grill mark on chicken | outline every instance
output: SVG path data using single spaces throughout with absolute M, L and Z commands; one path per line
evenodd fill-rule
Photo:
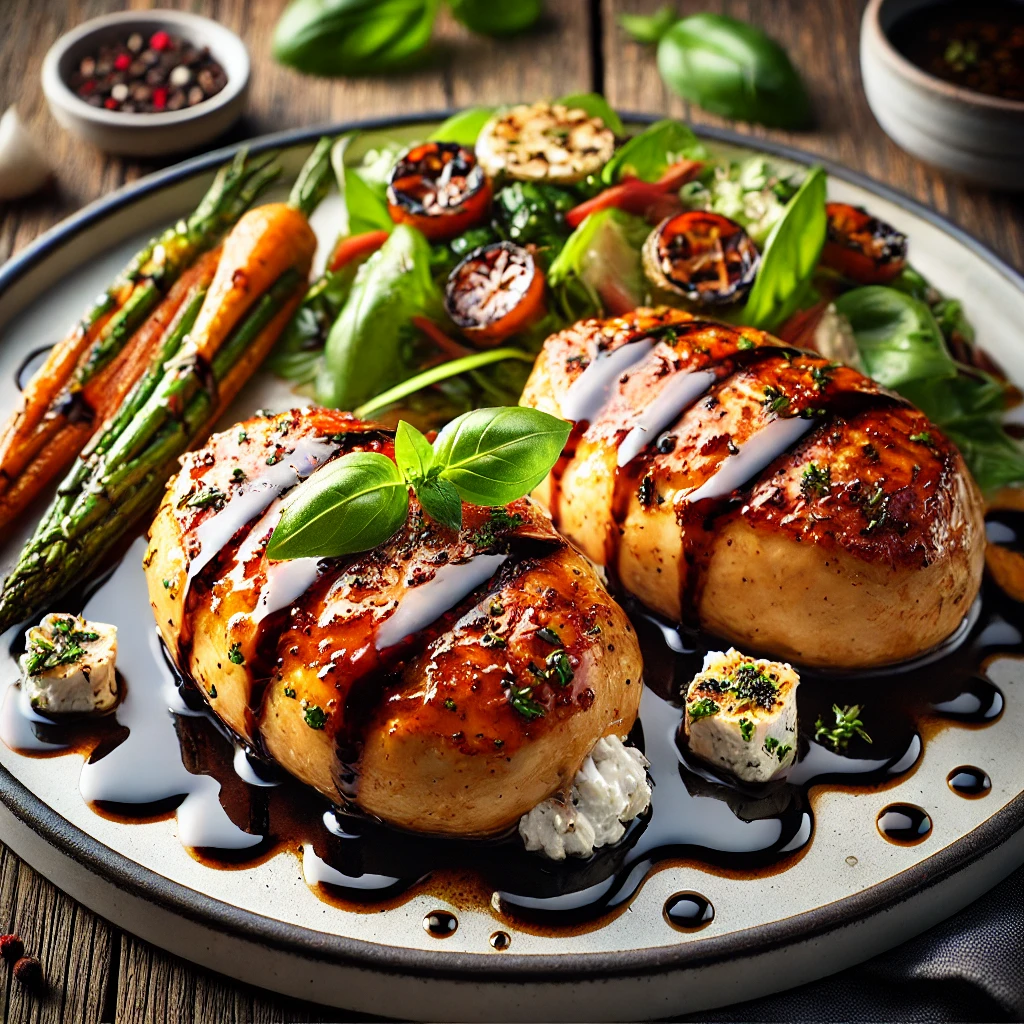
M 645 528 L 665 539 L 660 506 L 670 501 L 678 529 L 678 615 L 690 625 L 698 622 L 709 563 L 727 527 L 738 520 L 762 530 L 784 532 L 796 541 L 827 542 L 868 561 L 929 566 L 950 550 L 963 552 L 974 573 L 977 550 L 977 494 L 955 449 L 922 414 L 899 397 L 853 369 L 789 346 L 762 332 L 699 319 L 679 310 L 639 310 L 613 320 L 586 320 L 548 338 L 522 401 L 564 415 L 564 400 L 593 371 L 601 382 L 601 362 L 625 346 L 643 343 L 641 355 L 588 406 L 589 420 L 576 423 L 563 459 L 542 489 L 555 525 L 566 532 L 622 586 L 624 535 L 631 533 L 629 560 L 633 575 L 663 571 L 636 564 Z M 831 471 L 836 474 L 835 494 L 814 491 L 815 473 L 824 480 Z M 647 445 L 637 445 L 636 427 L 649 423 Z M 561 494 L 568 479 L 574 495 Z

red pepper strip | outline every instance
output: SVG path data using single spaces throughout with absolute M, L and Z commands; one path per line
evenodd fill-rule
M 566 224 L 575 229 L 591 213 L 614 207 L 642 216 L 652 207 L 660 203 L 665 196 L 676 191 L 688 181 L 693 179 L 703 166 L 699 161 L 683 160 L 669 167 L 657 182 L 651 183 L 630 177 L 604 190 L 596 196 L 576 206 L 565 215 Z
M 410 318 L 410 322 L 421 331 L 444 353 L 450 358 L 459 358 L 471 354 L 474 350 L 460 344 L 448 336 L 441 328 L 428 318 L 417 315 Z
M 329 268 L 334 273 L 352 261 L 365 258 L 380 249 L 389 236 L 389 232 L 382 230 L 377 230 L 343 238 L 337 244 L 331 257 Z

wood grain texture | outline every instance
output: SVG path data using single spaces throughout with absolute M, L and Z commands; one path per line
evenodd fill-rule
M 666 90 L 658 77 L 652 51 L 628 41 L 616 22 L 622 12 L 653 12 L 664 0 L 549 0 L 546 21 L 536 33 L 502 43 L 474 38 L 444 14 L 439 21 L 432 64 L 401 77 L 325 81 L 306 78 L 269 60 L 271 32 L 285 0 L 159 0 L 159 6 L 186 9 L 216 18 L 243 36 L 254 62 L 248 114 L 230 135 L 235 139 L 288 128 L 460 105 L 530 99 L 601 87 L 621 109 L 673 114 L 706 124 L 726 124 L 686 104 Z M 120 1022 L 255 1022 L 354 1019 L 354 1015 L 282 998 L 229 981 L 120 932 L 70 900 L 0 845 L 0 929 L 19 931 L 44 964 L 49 984 L 43 998 L 34 998 L 0 974 L 3 1022 L 45 1021 Z M 911 158 L 889 142 L 869 111 L 861 89 L 857 51 L 862 0 L 681 0 L 680 11 L 717 10 L 758 23 L 787 47 L 813 95 L 818 125 L 812 132 L 790 133 L 738 126 L 754 136 L 777 139 L 862 171 L 930 205 L 975 235 L 1019 269 L 1024 269 L 1024 219 L 1021 201 L 957 183 Z M 14 102 L 59 171 L 54 186 L 30 201 L 0 206 L 0 263 L 79 207 L 162 165 L 108 157 L 65 134 L 49 116 L 38 82 L 43 53 L 58 35 L 87 18 L 128 6 L 153 6 L 140 0 L 0 0 L 0 110 Z

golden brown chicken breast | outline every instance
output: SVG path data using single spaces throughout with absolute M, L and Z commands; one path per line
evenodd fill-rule
M 550 510 L 555 526 L 645 605 L 673 619 L 701 626 L 741 646 L 815 666 L 863 667 L 902 661 L 943 641 L 961 621 L 979 590 L 983 563 L 984 533 L 981 498 L 958 452 L 923 414 L 855 370 L 789 347 L 763 332 L 712 322 L 677 310 L 641 309 L 617 319 L 583 321 L 547 340 L 521 401 L 576 423 L 563 458 L 534 496 Z
M 342 453 L 359 450 L 393 453 L 393 433 L 330 410 L 312 409 L 253 419 L 212 438 L 206 447 L 186 457 L 152 525 L 145 565 L 153 609 L 164 640 L 182 672 L 194 680 L 220 718 L 247 743 L 334 801 L 351 803 L 390 823 L 422 832 L 483 836 L 504 831 L 539 802 L 568 785 L 598 738 L 626 734 L 636 718 L 642 686 L 639 648 L 631 624 L 602 586 L 591 566 L 556 534 L 546 516 L 528 499 L 494 510 L 466 505 L 459 534 L 435 524 L 414 504 L 406 526 L 384 546 L 352 557 L 269 562 L 264 553 L 284 496 L 299 480 Z

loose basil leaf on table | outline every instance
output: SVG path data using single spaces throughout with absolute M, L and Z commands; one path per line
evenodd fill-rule
M 396 384 L 413 372 L 412 349 L 418 332 L 410 323 L 412 316 L 440 317 L 443 299 L 431 273 L 431 247 L 420 233 L 408 225 L 398 225 L 381 248 L 360 267 L 350 294 L 327 339 L 324 364 L 318 377 L 316 393 L 319 403 L 337 408 L 352 408 Z
M 815 167 L 809 173 L 768 235 L 756 279 L 744 307 L 737 315 L 737 321 L 744 325 L 772 331 L 795 312 L 810 285 L 827 234 L 826 197 L 826 176 L 823 168 Z
M 443 122 L 429 137 L 430 141 L 449 142 L 468 147 L 474 146 L 481 130 L 497 109 L 493 107 L 472 107 L 455 114 Z
M 441 0 L 294 0 L 283 13 L 275 29 L 271 51 L 276 60 L 305 73 L 326 76 L 346 76 L 379 73 L 409 66 L 428 45 Z
M 464 500 L 474 504 L 488 506 L 505 505 L 531 491 L 544 479 L 560 455 L 571 430 L 569 423 L 537 410 L 520 407 L 473 410 L 454 420 L 441 431 L 434 444 L 435 462 L 440 466 L 439 477 L 453 482 Z
M 811 104 L 804 85 L 785 52 L 777 43 L 754 26 L 720 14 L 700 13 L 678 20 L 666 30 L 658 42 L 657 63 L 661 77 L 673 91 L 710 112 L 734 119 L 754 122 L 773 127 L 800 128 L 808 126 L 811 120 Z
M 506 36 L 525 31 L 536 23 L 543 11 L 543 0 L 497 0 L 448 0 L 453 17 L 475 33 L 493 36 Z
M 379 453 L 355 452 L 327 464 L 294 490 L 284 506 L 280 520 L 271 537 L 266 552 L 268 558 L 278 560 L 306 557 L 335 557 L 371 549 L 385 542 L 404 524 L 408 513 L 408 485 L 394 461 Z
M 626 141 L 616 152 L 601 171 L 601 178 L 607 184 L 613 184 L 628 175 L 649 182 L 657 181 L 670 166 L 684 159 L 697 160 L 708 160 L 710 155 L 707 149 L 688 126 L 678 121 L 667 119 L 658 122 Z
M 571 428 L 569 423 L 533 408 L 504 408 L 476 409 L 449 423 L 431 447 L 424 436 L 408 423 L 400 422 L 396 433 L 395 462 L 379 453 L 352 452 L 320 468 L 290 494 L 267 548 L 267 558 L 333 557 L 360 552 L 383 544 L 401 529 L 408 515 L 410 486 L 429 517 L 454 530 L 462 526 L 462 501 L 485 506 L 503 506 L 527 494 L 544 479 L 560 455 Z
M 583 109 L 590 117 L 599 117 L 608 128 L 617 136 L 625 135 L 625 128 L 618 114 L 603 96 L 597 93 L 580 93 L 568 95 L 560 98 L 554 102 L 569 108 Z

